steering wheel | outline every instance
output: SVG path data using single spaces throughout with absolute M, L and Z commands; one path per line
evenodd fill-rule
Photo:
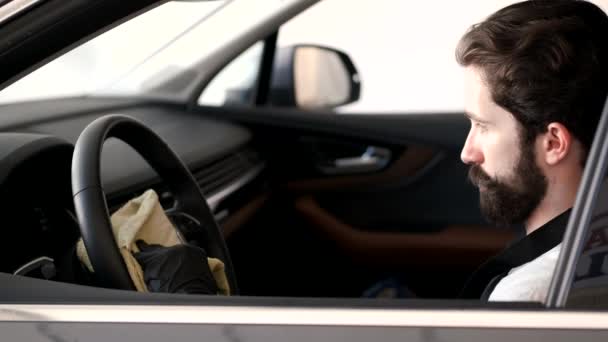
M 175 210 L 190 215 L 199 222 L 207 238 L 201 244 L 208 256 L 220 259 L 225 265 L 225 271 L 232 295 L 238 293 L 234 271 L 223 236 L 208 204 L 188 168 L 161 138 L 139 121 L 124 115 L 108 115 L 97 119 L 86 127 L 77 140 L 73 156 L 71 173 L 73 197 L 82 237 L 97 279 L 101 286 L 115 289 L 136 290 L 130 277 L 113 235 L 109 212 L 101 180 L 101 153 L 104 142 L 111 137 L 117 138 L 128 144 L 145 159 L 167 185 L 175 200 Z

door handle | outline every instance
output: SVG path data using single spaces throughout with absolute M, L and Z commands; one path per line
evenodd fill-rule
M 386 166 L 390 162 L 391 152 L 389 149 L 373 146 L 368 146 L 363 154 L 354 157 L 338 158 L 318 167 L 322 172 L 328 174 L 344 174 L 357 173 L 372 172 L 380 170 Z

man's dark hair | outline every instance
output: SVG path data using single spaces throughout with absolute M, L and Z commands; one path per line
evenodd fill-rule
M 471 27 L 461 40 L 456 52 L 457 62 L 463 66 L 473 65 L 481 69 L 485 81 L 488 85 L 494 102 L 514 115 L 523 127 L 523 139 L 529 143 L 539 134 L 545 132 L 550 122 L 561 122 L 583 145 L 588 153 L 608 91 L 608 16 L 593 3 L 574 0 L 538 0 L 517 3 L 501 9 L 482 22 Z

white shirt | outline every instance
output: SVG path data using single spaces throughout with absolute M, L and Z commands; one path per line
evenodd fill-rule
M 492 292 L 489 297 L 489 301 L 522 301 L 527 302 L 531 301 L 540 302 L 544 302 L 546 298 L 550 284 L 559 255 L 561 244 L 552 249 L 533 260 L 520 266 L 514 268 L 509 271 L 508 275 L 500 280 Z

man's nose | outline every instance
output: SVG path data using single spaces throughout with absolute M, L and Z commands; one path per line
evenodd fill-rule
M 469 165 L 474 164 L 481 164 L 483 161 L 483 155 L 480 149 L 476 145 L 471 133 L 469 133 L 461 152 L 461 159 L 464 163 Z

